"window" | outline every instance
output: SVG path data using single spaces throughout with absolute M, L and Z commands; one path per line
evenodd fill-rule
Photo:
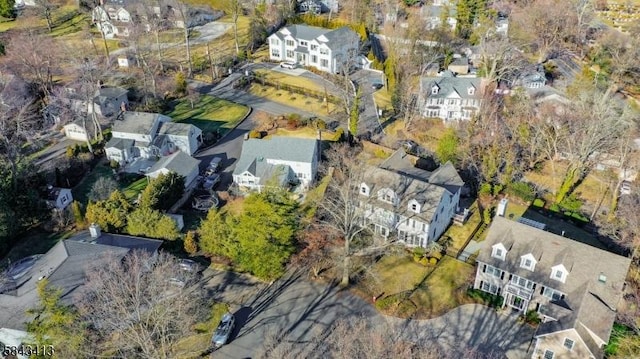
M 497 249 L 495 250 L 495 254 L 494 256 L 498 257 L 502 257 L 503 255 L 503 251 L 501 249 Z
M 299 43 L 300 47 L 301 46 L 307 47 L 308 46 L 308 42 L 306 41 L 300 40 Z
M 474 95 L 475 91 L 476 90 L 472 87 L 469 87 L 468 90 L 468 95 Z
M 564 295 L 560 292 L 559 292 L 547 287 L 545 287 L 542 294 L 546 297 L 554 301 L 556 301 L 560 300 L 564 298 Z
M 324 48 L 320 48 L 320 51 L 319 49 L 320 54 L 324 55 L 328 55 L 329 53 L 328 49 Z
M 413 211 L 417 211 L 417 204 L 413 203 L 411 205 L 411 210 Z
M 514 275 L 511 279 L 511 283 L 518 286 L 523 287 L 521 288 L 533 289 L 533 282 L 526 279 L 522 277 L 516 276 Z
M 573 340 L 569 338 L 566 338 L 565 337 L 563 346 L 569 350 L 572 350 L 574 345 L 574 341 Z
M 487 265 L 486 269 L 486 273 L 495 277 L 501 277 L 501 275 L 502 271 L 499 269 L 495 267 L 488 265 Z
M 310 50 L 312 51 L 316 51 L 318 49 L 318 45 L 312 44 L 311 43 Z
M 499 243 L 492 246 L 492 257 L 497 258 L 503 260 L 505 260 L 506 253 L 506 249 L 502 243 Z
M 294 56 L 294 52 L 291 50 L 287 50 L 286 53 L 286 57 L 289 58 L 293 58 Z
M 534 271 L 536 261 L 533 259 L 531 254 L 528 254 L 523 256 L 522 255 L 521 260 L 520 267 L 523 268 L 530 270 L 530 271 Z
M 315 55 L 311 55 L 311 63 L 317 63 L 317 56 Z
M 321 67 L 329 68 L 327 67 L 329 67 L 328 60 L 326 59 L 321 59 L 320 62 Z
M 382 200 L 390 203 L 392 202 L 392 197 L 389 193 L 385 193 L 384 195 L 383 193 Z
M 554 357 L 554 352 L 550 350 L 545 350 L 543 359 L 553 359 Z
M 295 46 L 295 44 L 293 40 L 286 40 L 286 46 L 291 47 Z
M 275 38 L 272 38 L 271 40 L 271 44 L 275 46 L 279 46 L 280 44 L 280 43 L 279 39 Z
M 489 293 L 496 294 L 498 290 L 498 288 L 496 285 L 484 282 L 482 284 L 482 290 Z
M 271 56 L 280 58 L 280 53 L 279 49 L 274 48 L 272 49 L 271 50 Z
M 369 195 L 369 189 L 366 185 L 362 184 L 360 188 L 360 193 L 364 195 Z

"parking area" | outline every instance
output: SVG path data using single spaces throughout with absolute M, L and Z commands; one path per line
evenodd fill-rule
M 306 69 L 298 67 L 293 69 L 285 68 L 282 67 L 278 64 L 270 68 L 270 70 L 279 72 L 283 73 L 287 75 L 295 76 L 299 76 L 309 72 Z

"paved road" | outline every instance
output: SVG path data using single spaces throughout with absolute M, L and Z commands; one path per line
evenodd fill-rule
M 429 320 L 413 321 L 383 316 L 376 312 L 369 303 L 346 291 L 341 291 L 338 287 L 308 282 L 298 273 L 292 273 L 270 285 L 245 282 L 236 275 L 227 276 L 219 273 L 205 286 L 220 299 L 232 301 L 232 310 L 237 318 L 237 326 L 231 338 L 231 342 L 212 354 L 212 358 L 258 358 L 263 351 L 265 343 L 276 339 L 291 342 L 303 343 L 316 336 L 337 320 L 352 317 L 366 318 L 374 324 L 388 324 L 408 340 L 418 342 L 432 342 L 453 357 L 466 357 L 470 348 L 485 354 L 493 354 L 510 358 L 523 358 L 534 330 L 516 323 L 516 316 L 511 314 L 497 314 L 495 310 L 479 305 L 467 305 L 459 307 L 441 317 Z

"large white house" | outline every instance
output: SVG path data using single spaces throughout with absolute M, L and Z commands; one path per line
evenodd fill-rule
M 423 116 L 431 118 L 440 118 L 445 122 L 471 119 L 479 110 L 482 102 L 482 82 L 480 78 L 474 77 L 455 77 L 451 71 L 444 71 L 441 76 L 435 77 L 423 77 L 420 81 L 420 88 L 418 105 Z
M 233 172 L 233 182 L 241 188 L 260 191 L 266 186 L 277 186 L 284 187 L 290 184 L 299 183 L 304 188 L 308 188 L 314 181 L 318 167 L 318 140 L 289 137 L 280 137 L 276 136 L 269 139 L 249 139 L 244 141 L 240 158 Z
M 417 158 L 406 153 L 401 149 L 396 152 L 379 167 L 371 167 L 365 173 L 359 188 L 359 207 L 364 225 L 371 227 L 374 233 L 386 238 L 395 238 L 411 247 L 427 247 L 429 243 L 438 239 L 448 227 L 459 208 L 460 193 L 464 183 L 451 163 L 448 162 L 431 172 L 416 167 Z
M 292 25 L 281 29 L 268 37 L 270 60 L 277 61 L 295 62 L 301 66 L 309 66 L 325 72 L 336 73 L 344 71 L 355 65 L 359 47 L 359 35 L 346 26 L 336 29 L 328 29 L 303 25 Z
M 599 358 L 603 356 L 602 347 L 609 341 L 612 327 L 616 316 L 616 309 L 622 297 L 627 273 L 632 260 L 595 247 L 545 231 L 537 223 L 524 220 L 522 224 L 496 215 L 489 229 L 477 259 L 478 264 L 474 288 L 504 297 L 504 306 L 520 312 L 536 311 L 543 321 L 535 332 L 535 345 L 530 358 Z
M 179 150 L 191 156 L 195 153 L 202 142 L 202 131 L 194 125 L 172 122 L 171 118 L 157 113 L 135 112 L 124 112 L 114 123 L 112 129 L 112 139 L 104 146 L 108 160 L 114 160 L 122 164 L 130 162 L 137 158 L 150 158 L 166 156 Z

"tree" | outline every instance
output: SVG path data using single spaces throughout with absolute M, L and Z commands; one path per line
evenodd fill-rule
M 53 24 L 52 19 L 52 12 L 58 7 L 52 1 L 48 0 L 35 0 L 36 7 L 39 12 L 41 17 L 44 18 L 47 24 L 48 31 L 51 33 Z
M 360 99 L 362 95 L 362 91 L 359 87 L 352 102 L 349 117 L 349 133 L 351 137 L 356 137 L 358 129 L 358 125 L 360 118 Z
M 119 232 L 123 230 L 127 223 L 127 217 L 132 208 L 132 206 L 121 191 L 117 190 L 112 193 L 108 199 L 96 202 L 90 202 L 87 207 L 86 212 L 86 218 L 89 223 L 96 223 L 107 232 Z
M 156 178 L 151 180 L 147 186 L 142 192 L 139 203 L 140 207 L 147 207 L 158 210 L 163 211 L 169 210 L 182 196 L 184 192 L 184 177 L 174 172 L 170 172 L 167 174 L 161 174 Z
M 190 255 L 194 255 L 198 252 L 197 233 L 198 232 L 192 231 L 188 231 L 184 239 L 184 250 Z
M 315 279 L 319 276 L 323 269 L 330 265 L 332 254 L 332 249 L 331 245 L 332 239 L 329 234 L 322 230 L 322 227 L 317 224 L 319 223 L 314 223 L 306 227 L 299 239 L 302 249 L 297 253 L 293 259 L 294 264 L 310 269 Z
M 88 270 L 86 283 L 80 290 L 77 300 L 78 311 L 82 319 L 95 329 L 96 342 L 95 349 L 100 357 L 104 352 L 111 356 L 156 359 L 170 358 L 177 342 L 189 332 L 197 317 L 200 304 L 198 293 L 185 285 L 195 280 L 195 273 L 181 270 L 178 260 L 174 257 L 161 251 L 155 259 L 149 253 L 142 251 L 134 251 L 121 260 L 115 256 L 107 257 L 105 265 L 95 266 Z
M 61 302 L 62 291 L 48 285 L 48 281 L 44 279 L 37 283 L 37 291 L 39 299 L 37 307 L 28 309 L 27 313 L 35 317 L 27 323 L 27 330 L 33 339 L 33 344 L 46 348 L 53 348 L 53 350 L 38 351 L 38 355 L 32 356 L 34 358 L 49 358 L 53 356 L 69 358 L 85 358 L 87 354 L 86 349 L 86 330 L 75 309 Z
M 149 207 L 142 206 L 130 213 L 127 218 L 127 222 L 126 231 L 133 236 L 140 235 L 151 238 L 170 240 L 176 240 L 180 235 L 175 221 L 170 217 L 161 213 L 160 211 L 154 210 Z
M 243 212 L 239 214 L 233 214 L 226 211 L 211 210 L 200 228 L 200 243 L 202 250 L 209 254 L 225 256 L 232 260 L 239 270 L 250 272 L 260 278 L 265 279 L 275 279 L 284 272 L 284 265 L 295 249 L 294 242 L 299 220 L 298 203 L 290 198 L 288 193 L 278 189 L 267 189 L 260 193 L 248 195 L 245 200 L 243 206 Z
M 16 17 L 15 4 L 15 0 L 0 0 L 0 16 L 11 19 L 13 19 Z
M 268 35 L 268 28 L 267 19 L 265 18 L 265 14 L 267 5 L 264 1 L 253 7 L 253 10 L 250 17 L 249 34 L 248 49 L 252 51 L 256 50 L 260 45 L 264 43 Z
M 88 197 L 90 201 L 96 202 L 108 199 L 113 192 L 119 188 L 118 184 L 113 178 L 109 177 L 100 177 L 92 186 L 91 190 L 89 193 Z
M 441 163 L 451 162 L 455 165 L 458 160 L 458 147 L 459 141 L 458 136 L 454 128 L 449 128 L 441 139 L 439 140 L 436 152 L 438 159 Z
M 191 57 L 191 49 L 190 38 L 192 29 L 191 22 L 188 5 L 185 3 L 178 1 L 176 7 L 181 20 L 183 23 L 183 32 L 186 50 L 186 57 L 188 68 L 187 78 L 193 77 L 193 65 Z
M 242 15 L 243 10 L 242 5 L 240 0 L 225 0 L 224 5 L 224 11 L 231 17 L 233 24 L 234 39 L 235 49 L 236 56 L 238 56 L 240 52 L 239 46 L 238 29 L 238 20 L 240 15 Z

